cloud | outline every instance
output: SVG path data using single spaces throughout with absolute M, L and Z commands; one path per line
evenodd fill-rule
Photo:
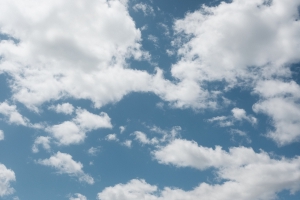
M 111 141 L 119 141 L 119 139 L 118 139 L 116 134 L 108 134 L 105 138 L 106 140 Z
M 29 121 L 28 119 L 23 117 L 18 111 L 15 105 L 10 105 L 6 102 L 2 102 L 0 105 L 0 113 L 6 117 L 8 118 L 8 122 L 13 124 L 27 126 Z
M 219 126 L 223 127 L 234 126 L 235 122 L 237 121 L 241 121 L 245 120 L 249 122 L 253 125 L 257 124 L 257 119 L 254 117 L 250 115 L 247 115 L 245 110 L 240 108 L 234 108 L 231 110 L 232 116 L 219 116 L 208 119 L 207 121 L 212 123 L 213 122 L 217 122 Z
M 40 136 L 36 138 L 32 147 L 32 152 L 34 153 L 38 153 L 39 151 L 38 146 L 41 145 L 45 150 L 50 151 L 51 147 L 50 146 L 50 142 L 51 138 L 50 137 Z
M 269 116 L 272 120 L 272 125 L 274 126 L 274 130 L 270 130 L 267 134 L 267 137 L 271 138 L 280 146 L 289 144 L 300 140 L 300 106 L 299 102 L 300 98 L 300 86 L 293 81 L 289 82 L 285 82 L 278 80 L 271 80 L 259 82 L 253 91 L 261 96 L 261 100 L 253 106 L 253 110 L 258 113 L 263 113 Z
M 121 135 L 126 129 L 126 127 L 124 126 L 120 126 L 119 128 L 120 130 Z
M 71 120 L 73 121 L 66 121 L 60 124 L 51 126 L 46 129 L 46 131 L 50 133 L 58 142 L 59 145 L 64 145 L 77 144 L 81 143 L 85 140 L 86 136 L 86 133 L 100 128 L 112 128 L 111 120 L 110 118 L 106 113 L 102 112 L 98 115 L 91 113 L 84 109 L 78 108 L 76 111 L 76 117 Z
M 64 103 L 62 104 L 58 104 L 55 106 L 53 105 L 48 108 L 51 110 L 53 110 L 58 113 L 71 114 L 73 113 L 74 109 L 73 105 L 69 103 Z
M 40 159 L 36 162 L 42 165 L 49 166 L 55 168 L 59 174 L 68 174 L 68 175 L 73 177 L 77 177 L 80 182 L 85 182 L 89 184 L 94 184 L 94 180 L 91 176 L 87 174 L 82 170 L 83 166 L 80 162 L 77 162 L 73 160 L 71 155 L 65 153 L 57 152 L 56 154 L 47 159 L 42 160 Z
M 69 200 L 87 200 L 87 199 L 84 195 L 77 193 L 76 193 L 72 196 L 74 197 L 70 197 Z
M 15 173 L 11 169 L 7 169 L 6 166 L 0 163 L 0 197 L 3 197 L 7 195 L 13 194 L 15 190 L 10 186 L 11 182 L 16 181 Z
M 237 108 L 233 108 L 231 111 L 233 115 L 234 118 L 240 121 L 245 120 L 246 120 L 252 124 L 253 124 L 253 125 L 257 123 L 257 119 L 255 117 L 251 116 L 247 116 L 246 111 L 243 109 Z
M 135 137 L 135 140 L 139 141 L 142 144 L 158 144 L 158 142 L 157 138 L 148 139 L 146 134 L 140 131 L 135 131 L 132 135 L 136 136 Z
M 130 148 L 131 148 L 132 144 L 132 141 L 130 140 L 125 140 L 122 144 L 127 147 Z
M 143 12 L 145 16 L 150 15 L 156 16 L 155 15 L 155 13 L 153 7 L 145 3 L 137 3 L 139 4 L 135 4 L 133 7 L 133 8 L 137 13 L 137 11 L 141 11 Z
M 91 147 L 88 151 L 89 154 L 93 156 L 96 156 L 97 154 L 100 150 L 100 148 L 98 147 Z
M 282 157 L 278 159 L 271 158 L 266 152 L 255 153 L 252 148 L 238 147 L 230 148 L 228 152 L 223 150 L 218 145 L 215 149 L 199 146 L 195 142 L 177 139 L 166 146 L 153 152 L 153 156 L 161 163 L 174 165 L 178 167 L 192 167 L 200 170 L 204 170 L 210 168 L 215 168 L 217 177 L 222 183 L 215 184 L 201 183 L 191 190 L 186 191 L 179 188 L 165 187 L 160 191 L 156 185 L 151 185 L 144 180 L 134 179 L 125 184 L 118 184 L 114 186 L 105 188 L 102 192 L 98 193 L 98 199 L 104 200 L 113 199 L 132 200 L 136 199 L 155 200 L 175 200 L 186 199 L 195 200 L 199 198 L 225 200 L 232 199 L 249 200 L 256 199 L 269 200 L 276 199 L 278 193 L 284 190 L 289 190 L 291 195 L 300 190 L 299 170 L 300 164 L 300 157 L 295 157 L 290 159 Z
M 4 133 L 1 129 L 0 132 L 0 141 L 3 140 L 4 140 L 4 136 L 5 138 Z

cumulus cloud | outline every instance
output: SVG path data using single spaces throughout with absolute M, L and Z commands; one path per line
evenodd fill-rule
M 71 196 L 69 199 L 70 200 L 87 200 L 87 198 L 83 195 L 79 193 L 75 193 L 72 198 Z
M 239 147 L 230 148 L 228 152 L 223 150 L 218 146 L 214 149 L 201 146 L 194 142 L 190 141 L 177 139 L 166 146 L 153 152 L 153 156 L 161 163 L 174 165 L 178 167 L 192 167 L 200 170 L 204 170 L 212 167 L 216 169 L 216 177 L 224 183 L 216 184 L 201 183 L 190 191 L 186 191 L 179 188 L 166 187 L 160 191 L 156 185 L 151 185 L 144 180 L 134 179 L 125 184 L 118 184 L 114 186 L 105 188 L 102 192 L 98 193 L 98 200 L 114 199 L 131 200 L 137 199 L 156 200 L 174 200 L 187 199 L 194 200 L 199 199 L 199 196 L 204 199 L 212 199 L 225 200 L 232 199 L 251 200 L 256 199 L 269 200 L 276 199 L 278 193 L 284 190 L 289 190 L 292 194 L 300 190 L 300 175 L 299 171 L 300 165 L 300 157 L 288 159 L 283 157 L 279 159 L 270 158 L 270 155 L 264 152 L 256 153 L 251 148 Z
M 50 151 L 51 148 L 50 143 L 51 138 L 50 137 L 40 136 L 36 138 L 32 147 L 32 152 L 34 153 L 38 153 L 39 151 L 38 147 L 39 145 L 43 147 L 45 150 Z
M 126 127 L 124 126 L 120 126 L 119 128 L 120 130 L 121 135 L 126 129 Z
M 15 190 L 10 186 L 11 182 L 16 181 L 15 173 L 11 169 L 7 169 L 6 166 L 0 163 L 0 197 L 4 197 L 4 196 L 12 194 Z
M 110 118 L 106 113 L 102 112 L 98 115 L 91 113 L 84 109 L 78 108 L 76 111 L 76 117 L 71 120 L 73 121 L 66 121 L 60 124 L 51 126 L 46 129 L 58 142 L 59 145 L 66 145 L 82 143 L 85 140 L 87 132 L 101 128 L 112 128 L 111 120 Z
M 136 12 L 138 11 L 142 11 L 146 17 L 148 15 L 153 15 L 154 17 L 155 13 L 153 7 L 145 3 L 137 3 L 139 4 L 135 4 L 133 7 L 133 8 Z
M 0 113 L 6 117 L 8 118 L 8 122 L 13 124 L 27 126 L 29 121 L 29 120 L 21 115 L 18 111 L 16 106 L 14 105 L 10 105 L 6 102 L 2 102 L 0 105 Z
M 258 113 L 263 113 L 268 115 L 272 120 L 272 125 L 274 126 L 274 130 L 270 130 L 267 134 L 267 137 L 271 138 L 280 146 L 289 144 L 300 140 L 300 103 L 299 105 L 300 97 L 300 86 L 293 81 L 287 82 L 276 80 L 260 81 L 254 89 L 254 92 L 260 95 L 263 98 L 253 106 L 253 110 Z
M 3 140 L 4 140 L 4 136 L 5 138 L 4 133 L 1 129 L 0 132 L 0 141 Z
M 58 113 L 71 114 L 73 113 L 74 109 L 73 105 L 69 103 L 64 103 L 62 104 L 58 104 L 55 106 L 53 105 L 48 108 L 51 110 L 53 110 Z
M 73 177 L 77 177 L 80 182 L 85 182 L 89 184 L 94 184 L 94 180 L 91 176 L 87 174 L 82 170 L 83 166 L 80 162 L 77 162 L 73 160 L 71 155 L 65 153 L 57 152 L 56 154 L 47 159 L 42 160 L 40 159 L 36 162 L 42 165 L 49 166 L 55 168 L 59 174 L 68 174 L 68 175 Z
M 250 123 L 255 124 L 257 123 L 257 119 L 255 117 L 251 116 L 249 116 L 247 115 L 245 110 L 243 109 L 237 108 L 233 108 L 231 111 L 233 115 L 234 118 L 240 121 L 245 120 L 249 121 Z

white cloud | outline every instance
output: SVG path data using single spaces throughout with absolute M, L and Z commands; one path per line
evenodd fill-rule
M 223 200 L 233 199 L 248 200 L 258 199 L 265 200 L 272 200 L 277 198 L 277 194 L 282 191 L 287 190 L 292 194 L 300 190 L 299 170 L 300 164 L 300 157 L 288 159 L 283 157 L 279 159 L 272 158 L 265 152 L 255 153 L 252 148 L 238 147 L 230 148 L 228 152 L 221 149 L 222 147 L 210 148 L 199 146 L 194 142 L 185 140 L 175 140 L 159 150 L 153 152 L 154 157 L 161 163 L 166 164 L 172 164 L 178 167 L 191 167 L 202 170 L 212 167 L 216 169 L 216 178 L 223 182 L 216 184 L 201 183 L 191 190 L 187 191 L 178 188 L 166 187 L 159 191 L 157 186 L 149 184 L 143 180 L 134 179 L 125 184 L 118 184 L 114 186 L 105 188 L 102 192 L 98 193 L 98 199 L 105 200 L 112 199 L 119 200 L 133 200 L 137 199 L 154 200 L 178 200 L 185 199 L 196 200 L 200 197 L 204 199 L 214 200 L 212 199 Z
M 233 108 L 231 111 L 233 115 L 234 118 L 240 121 L 245 120 L 249 121 L 250 123 L 254 125 L 255 124 L 257 123 L 257 119 L 255 117 L 251 116 L 249 116 L 247 115 L 245 110 L 243 109 L 237 108 Z
M 87 200 L 87 198 L 83 195 L 79 193 L 75 193 L 72 198 L 71 196 L 69 199 L 70 200 Z
M 71 155 L 65 153 L 57 152 L 56 154 L 47 159 L 42 160 L 40 159 L 36 162 L 42 165 L 49 166 L 55 168 L 59 174 L 68 174 L 68 175 L 73 177 L 77 177 L 80 182 L 85 182 L 89 184 L 94 184 L 94 180 L 91 176 L 87 174 L 82 170 L 83 166 L 80 162 L 77 162 L 73 160 Z
M 84 109 L 77 109 L 76 112 L 77 116 L 73 119 L 74 122 L 79 125 L 82 130 L 89 131 L 101 128 L 112 128 L 111 120 L 107 113 L 101 112 L 100 115 L 98 115 L 91 113 Z
M 60 124 L 49 127 L 45 130 L 48 131 L 58 142 L 58 144 L 63 145 L 77 144 L 81 143 L 85 140 L 87 132 L 101 128 L 112 128 L 111 121 L 110 117 L 106 114 L 107 113 L 102 112 L 98 115 L 91 113 L 84 109 L 80 108 L 76 110 L 76 117 L 71 121 L 66 121 Z
M 5 138 L 4 133 L 1 129 L 0 132 L 0 141 L 3 140 L 4 140 L 4 136 Z
M 158 139 L 155 137 L 151 139 L 148 139 L 146 134 L 140 131 L 136 131 L 133 133 L 131 134 L 135 136 L 135 140 L 139 141 L 142 144 L 151 144 L 153 145 L 158 144 Z
M 116 134 L 108 134 L 105 138 L 106 140 L 111 141 L 119 141 L 119 139 L 118 139 Z
M 6 117 L 8 118 L 8 122 L 14 124 L 20 125 L 27 126 L 27 125 L 29 121 L 28 119 L 23 117 L 18 111 L 15 105 L 10 105 L 6 102 L 2 102 L 0 105 L 0 113 Z
M 300 86 L 293 81 L 289 82 L 285 82 L 277 80 L 272 80 L 268 81 L 260 81 L 254 89 L 254 92 L 260 95 L 263 98 L 253 106 L 253 110 L 258 113 L 263 113 L 271 117 L 274 130 L 270 130 L 267 134 L 267 136 L 274 140 L 278 145 L 286 145 L 300 140 L 300 106 L 299 102 L 300 98 Z
M 120 130 L 121 135 L 126 129 L 126 127 L 124 126 L 120 126 L 119 128 Z
M 46 129 L 48 130 L 46 131 L 50 132 L 53 137 L 58 141 L 60 145 L 64 145 L 77 144 L 83 142 L 86 136 L 85 132 L 82 131 L 78 125 L 73 122 L 69 121 L 66 121 L 58 125 L 55 125 Z
M 243 109 L 238 108 L 234 108 L 231 110 L 232 116 L 219 116 L 208 119 L 207 121 L 213 123 L 213 122 L 217 122 L 220 127 L 225 127 L 234 126 L 234 125 L 236 121 L 241 121 L 245 120 L 249 122 L 253 125 L 257 124 L 257 119 L 254 117 L 250 115 L 247 115 L 245 110 Z
M 0 163 L 0 197 L 4 197 L 4 196 L 12 194 L 15 190 L 10 186 L 11 182 L 16 181 L 15 173 L 11 169 L 7 169 L 6 166 Z
M 38 153 L 39 151 L 38 146 L 41 145 L 45 150 L 50 151 L 51 147 L 50 146 L 50 142 L 51 138 L 50 137 L 40 136 L 36 138 L 32 147 L 33 154 L 34 153 Z
M 145 16 L 149 15 L 153 15 L 154 17 L 155 13 L 153 8 L 151 8 L 153 7 L 145 3 L 137 3 L 139 4 L 135 4 L 133 7 L 133 8 L 136 12 L 140 10 L 141 11 L 143 12 Z
M 130 148 L 131 148 L 132 142 L 131 140 L 125 140 L 122 144 L 127 147 Z
M 158 47 L 158 43 L 159 41 L 157 37 L 153 35 L 149 34 L 151 35 L 148 35 L 148 40 L 152 41 L 156 47 Z
M 64 103 L 62 104 L 58 104 L 55 106 L 53 105 L 48 108 L 51 110 L 53 110 L 58 113 L 71 114 L 73 113 L 74 109 L 73 105 L 69 103 Z
M 97 154 L 100 150 L 100 148 L 98 147 L 91 147 L 88 151 L 89 154 L 93 156 L 96 156 Z

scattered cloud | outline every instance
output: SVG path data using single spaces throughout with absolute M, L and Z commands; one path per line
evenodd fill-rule
M 164 199 L 173 200 L 186 199 L 197 200 L 200 196 L 205 199 L 214 199 L 223 200 L 237 198 L 243 200 L 261 199 L 268 200 L 277 198 L 277 194 L 284 190 L 288 190 L 293 194 L 300 190 L 299 181 L 299 177 L 300 157 L 289 158 L 273 159 L 266 152 L 255 153 L 252 148 L 238 147 L 230 148 L 228 152 L 224 151 L 219 145 L 215 149 L 199 146 L 195 142 L 191 141 L 177 139 L 159 150 L 153 152 L 153 156 L 161 163 L 174 165 L 178 167 L 192 167 L 200 170 L 204 170 L 212 167 L 217 169 L 216 174 L 217 178 L 225 182 L 218 184 L 213 184 L 201 183 L 196 187 L 188 192 L 178 188 L 165 187 L 163 190 L 158 190 L 157 186 L 148 184 L 145 180 L 134 179 L 125 184 L 118 184 L 114 186 L 105 188 L 102 192 L 98 193 L 98 200 L 118 199 L 123 200 L 146 199 L 153 200 Z
M 155 13 L 153 7 L 145 3 L 137 3 L 139 4 L 135 4 L 133 7 L 133 8 L 137 13 L 137 11 L 141 11 L 143 12 L 145 16 L 150 15 L 155 16 Z
M 95 156 L 100 152 L 100 148 L 98 147 L 91 147 L 88 151 L 89 154 L 93 156 Z
M 69 199 L 70 200 L 87 200 L 87 198 L 83 195 L 79 193 L 75 193 L 72 198 L 71 196 Z
M 11 169 L 7 169 L 6 166 L 0 163 L 0 197 L 3 197 L 14 193 L 15 190 L 11 187 L 10 183 L 16 181 L 15 173 Z
M 125 126 L 121 126 L 119 127 L 120 131 L 120 135 L 121 134 L 126 130 L 126 127 Z
M 84 109 L 78 108 L 76 111 L 76 117 L 71 120 L 73 121 L 66 121 L 60 124 L 49 127 L 46 129 L 51 135 L 53 137 L 57 140 L 59 145 L 66 145 L 82 143 L 85 140 L 87 132 L 101 128 L 112 128 L 111 120 L 110 118 L 106 113 L 102 112 L 98 115 L 91 113 Z
M 276 142 L 280 146 L 289 144 L 300 140 L 300 103 L 299 105 L 300 97 L 300 86 L 293 81 L 289 82 L 285 82 L 277 80 L 271 80 L 259 82 L 255 88 L 254 87 L 254 92 L 260 95 L 263 98 L 253 106 L 253 110 L 258 113 L 263 113 L 269 116 L 272 120 L 272 125 L 274 126 L 274 130 L 270 130 L 267 134 L 267 136 Z
M 53 110 L 58 113 L 62 113 L 67 114 L 69 115 L 73 113 L 74 109 L 73 105 L 69 103 L 64 103 L 62 104 L 58 104 L 55 106 L 53 105 L 48 108 L 51 110 Z
M 8 118 L 8 122 L 13 124 L 27 126 L 29 121 L 28 119 L 23 117 L 18 111 L 16 106 L 14 105 L 10 105 L 6 102 L 2 102 L 0 105 L 0 113 L 6 117 Z
M 38 147 L 39 145 L 43 147 L 45 150 L 50 151 L 51 148 L 50 143 L 51 138 L 50 137 L 40 136 L 36 138 L 32 147 L 32 152 L 34 153 L 38 153 L 39 151 Z
M 108 141 L 119 141 L 119 139 L 118 139 L 116 134 L 109 134 L 104 138 Z
M 80 182 L 85 182 L 89 184 L 94 184 L 94 180 L 91 176 L 87 174 L 82 170 L 83 166 L 80 162 L 77 162 L 73 160 L 71 155 L 65 153 L 57 152 L 56 154 L 47 159 L 42 160 L 40 159 L 36 162 L 42 165 L 49 166 L 55 168 L 59 174 L 68 174 L 68 175 L 73 177 L 77 177 Z
M 130 140 L 125 140 L 122 144 L 127 147 L 130 148 L 131 148 L 132 144 L 132 141 Z

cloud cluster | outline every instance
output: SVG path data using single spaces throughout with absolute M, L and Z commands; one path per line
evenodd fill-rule
M 212 200 L 214 199 L 223 200 L 233 199 L 248 200 L 258 199 L 265 200 L 271 200 L 276 198 L 278 193 L 283 190 L 289 190 L 292 194 L 300 190 L 300 175 L 299 171 L 300 167 L 300 158 L 296 157 L 291 159 L 286 158 L 276 159 L 272 158 L 265 152 L 256 153 L 250 148 L 240 147 L 230 148 L 228 153 L 220 148 L 222 147 L 210 148 L 198 146 L 195 142 L 177 139 L 162 148 L 153 152 L 153 156 L 161 163 L 174 165 L 178 167 L 192 167 L 201 170 L 212 168 L 216 169 L 217 178 L 224 183 L 214 184 L 201 183 L 196 187 L 188 192 L 181 189 L 166 187 L 162 190 L 158 190 L 157 186 L 148 184 L 143 180 L 134 179 L 125 184 L 118 184 L 114 186 L 105 188 L 102 192 L 98 193 L 98 199 L 104 200 L 113 199 L 131 200 L 135 199 L 156 200 L 175 200 L 186 199 L 195 200 L 200 198 Z
M 85 182 L 89 184 L 94 184 L 94 180 L 91 176 L 87 174 L 82 170 L 83 166 L 80 162 L 77 162 L 73 160 L 71 155 L 65 153 L 57 152 L 56 154 L 47 159 L 42 160 L 40 159 L 36 162 L 42 165 L 49 166 L 55 168 L 59 174 L 67 174 L 70 176 L 77 177 L 80 182 Z
M 0 197 L 2 197 L 14 193 L 14 189 L 10 186 L 10 183 L 16 180 L 15 173 L 11 170 L 6 168 L 6 166 L 0 163 Z

